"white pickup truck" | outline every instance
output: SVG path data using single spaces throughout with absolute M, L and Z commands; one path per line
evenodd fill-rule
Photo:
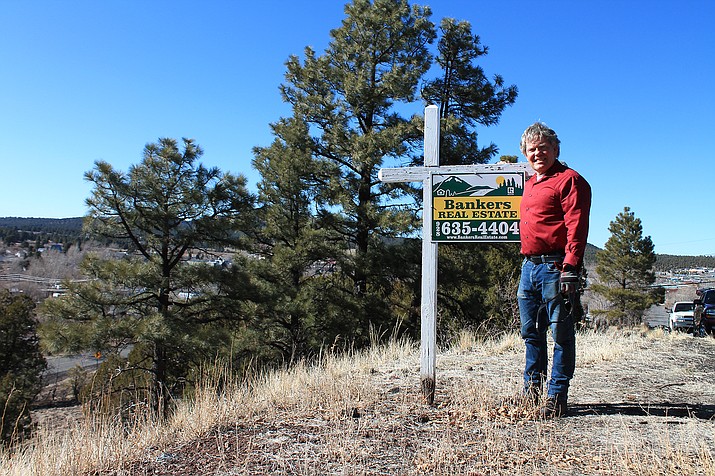
M 669 326 L 672 331 L 679 330 L 691 330 L 694 326 L 694 310 L 695 306 L 693 301 L 681 301 L 674 304 L 669 316 Z

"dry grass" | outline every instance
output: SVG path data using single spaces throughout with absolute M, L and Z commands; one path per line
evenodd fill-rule
M 540 421 L 533 406 L 515 397 L 520 387 L 523 345 L 517 334 L 484 340 L 465 333 L 438 355 L 436 405 L 426 406 L 420 396 L 418 347 L 403 340 L 345 356 L 325 355 L 317 365 L 304 364 L 231 385 L 228 391 L 217 392 L 214 383 L 226 376 L 217 374 L 207 380 L 193 401 L 180 404 L 170 422 L 159 425 L 147 420 L 128 429 L 112 421 L 100 422 L 87 418 L 62 433 L 44 429 L 31 443 L 12 454 L 0 454 L 0 475 L 196 475 L 285 474 L 398 475 L 460 475 L 595 474 L 610 475 L 715 474 L 715 463 L 710 445 L 714 438 L 715 364 L 715 340 L 642 331 L 612 332 L 605 334 L 585 333 L 579 336 L 577 373 L 571 392 L 572 416 L 554 421 Z

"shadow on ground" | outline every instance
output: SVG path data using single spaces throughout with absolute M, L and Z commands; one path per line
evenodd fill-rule
M 608 415 L 645 416 L 670 417 L 681 417 L 696 418 L 706 420 L 713 420 L 715 417 L 715 405 L 677 403 L 666 402 L 662 403 L 625 403 L 603 404 L 587 404 L 569 405 L 569 416 Z

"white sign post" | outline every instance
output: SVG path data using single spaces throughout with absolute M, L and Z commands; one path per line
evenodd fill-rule
M 436 383 L 436 335 L 438 244 L 428 238 L 431 232 L 432 214 L 431 200 L 432 194 L 431 176 L 427 174 L 423 179 L 423 214 L 422 271 L 421 296 L 421 325 L 420 368 L 421 390 L 424 397 L 430 405 L 434 402 Z M 425 167 L 439 168 L 439 146 L 440 126 L 439 109 L 433 105 L 425 108 L 424 145 L 424 157 Z
M 511 163 L 453 166 L 439 166 L 439 136 L 440 125 L 439 110 L 437 106 L 431 105 L 425 108 L 424 143 L 424 167 L 392 168 L 384 168 L 379 171 L 379 179 L 384 182 L 412 182 L 421 181 L 423 185 L 423 221 L 422 254 L 421 315 L 420 375 L 422 395 L 431 406 L 434 402 L 436 383 L 436 335 L 438 243 L 431 239 L 433 218 L 432 193 L 432 174 L 479 174 L 500 172 L 505 173 L 518 173 L 531 174 L 531 169 L 527 163 Z

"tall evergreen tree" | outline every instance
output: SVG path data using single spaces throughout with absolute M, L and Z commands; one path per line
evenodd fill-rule
M 343 320 L 350 316 L 354 323 L 350 338 L 366 343 L 370 326 L 392 325 L 388 302 L 393 279 L 385 279 L 385 265 L 391 258 L 384 239 L 411 232 L 416 223 L 412 214 L 392 203 L 406 187 L 381 184 L 377 175 L 386 158 L 405 158 L 421 138 L 417 124 L 397 113 L 396 104 L 416 101 L 419 82 L 432 63 L 428 47 L 435 37 L 429 9 L 411 5 L 405 0 L 356 0 L 345 7 L 346 16 L 340 27 L 331 31 L 331 40 L 324 54 L 319 56 L 310 48 L 306 48 L 303 61 L 294 56 L 287 61 L 286 83 L 281 87 L 284 98 L 292 107 L 294 115 L 303 119 L 308 125 L 310 133 L 308 144 L 313 159 L 321 164 L 321 191 L 316 196 L 317 214 L 321 227 L 342 238 L 342 252 L 335 256 L 337 272 L 332 275 L 335 297 L 341 301 Z
M 441 21 L 440 29 L 441 33 L 436 61 L 442 73 L 437 79 L 427 82 L 422 91 L 423 98 L 430 104 L 438 104 L 440 109 L 441 128 L 440 147 L 440 164 L 447 165 L 486 163 L 499 151 L 494 143 L 482 148 L 478 147 L 476 125 L 491 126 L 497 124 L 504 109 L 515 102 L 518 92 L 516 85 L 506 86 L 502 76 L 496 75 L 491 83 L 481 67 L 476 62 L 488 53 L 488 48 L 482 44 L 479 36 L 472 33 L 471 23 L 464 21 L 457 21 L 451 18 L 446 18 Z
M 597 314 L 605 314 L 610 322 L 621 325 L 639 324 L 644 311 L 650 306 L 662 300 L 662 290 L 652 287 L 655 282 L 654 266 L 656 259 L 653 242 L 649 236 L 643 236 L 642 222 L 627 206 L 608 227 L 611 234 L 603 249 L 596 252 L 596 271 L 598 282 L 591 286 L 593 292 L 602 295 L 612 306 L 608 309 L 590 311 Z
M 332 41 L 321 57 L 308 47 L 302 61 L 296 57 L 288 59 L 286 80 L 281 89 L 285 100 L 293 107 L 293 118 L 273 126 L 281 148 L 258 149 L 261 170 L 280 170 L 287 164 L 302 164 L 291 172 L 295 179 L 311 171 L 312 221 L 304 214 L 303 226 L 321 229 L 331 244 L 314 251 L 324 255 L 322 260 L 336 264 L 328 275 L 306 280 L 309 270 L 298 271 L 311 260 L 302 259 L 290 282 L 305 290 L 312 286 L 331 290 L 305 302 L 320 303 L 311 322 L 304 307 L 302 319 L 320 328 L 324 338 L 347 334 L 356 341 L 366 342 L 370 326 L 393 327 L 398 314 L 401 325 L 416 329 L 419 315 L 419 249 L 412 240 L 394 240 L 412 234 L 419 222 L 413 208 L 404 207 L 406 196 L 419 197 L 409 185 L 381 184 L 376 175 L 387 159 L 401 164 L 420 161 L 421 117 L 403 118 L 395 107 L 400 103 L 414 103 L 418 86 L 434 63 L 443 70 L 442 78 L 424 83 L 423 99 L 440 104 L 443 123 L 442 164 L 486 162 L 497 150 L 493 144 L 481 150 L 477 145 L 475 127 L 496 124 L 503 109 L 516 100 L 516 86 L 506 86 L 499 75 L 491 83 L 475 61 L 487 52 L 467 22 L 443 21 L 436 59 L 427 49 L 437 36 L 429 8 L 409 5 L 406 0 L 357 0 L 345 6 L 346 17 L 341 26 L 331 32 Z M 501 312 L 494 298 L 503 280 L 475 280 L 473 269 L 465 269 L 464 278 L 455 288 L 471 288 L 480 297 L 478 306 L 457 296 L 448 296 L 462 312 L 457 316 L 497 317 Z M 271 179 L 264 186 L 277 188 L 275 192 L 262 191 L 263 210 L 297 196 Z M 512 268 L 513 247 L 495 247 L 503 252 L 500 258 L 491 253 L 480 260 L 501 264 L 494 269 Z M 312 165 L 285 156 L 309 153 Z M 272 253 L 278 249 L 280 234 L 268 240 L 275 244 L 263 249 Z M 285 132 L 300 123 L 302 134 Z M 474 289 L 484 281 L 487 290 Z M 282 228 L 280 232 L 293 234 L 292 229 Z M 458 267 L 466 264 L 459 258 Z
M 122 372 L 136 382 L 136 392 L 147 386 L 151 408 L 163 416 L 169 398 L 179 392 L 190 369 L 215 356 L 220 339 L 228 338 L 220 325 L 241 319 L 240 302 L 246 297 L 239 285 L 247 281 L 240 266 L 225 268 L 212 265 L 187 265 L 189 254 L 198 250 L 207 253 L 222 246 L 236 245 L 240 231 L 250 223 L 253 200 L 245 187 L 245 178 L 221 172 L 216 168 L 207 168 L 197 162 L 204 151 L 191 139 L 183 139 L 183 150 L 174 139 L 161 139 L 145 147 L 142 163 L 131 167 L 126 175 L 105 162 L 97 162 L 94 170 L 86 173 L 85 178 L 95 186 L 87 203 L 90 211 L 85 227 L 92 235 L 131 243 L 132 253 L 122 259 L 89 254 L 81 267 L 90 282 L 69 284 L 67 295 L 57 300 L 47 300 L 43 311 L 50 319 L 43 329 L 48 342 L 57 350 L 94 350 L 117 355 L 121 349 L 131 349 L 130 357 Z

